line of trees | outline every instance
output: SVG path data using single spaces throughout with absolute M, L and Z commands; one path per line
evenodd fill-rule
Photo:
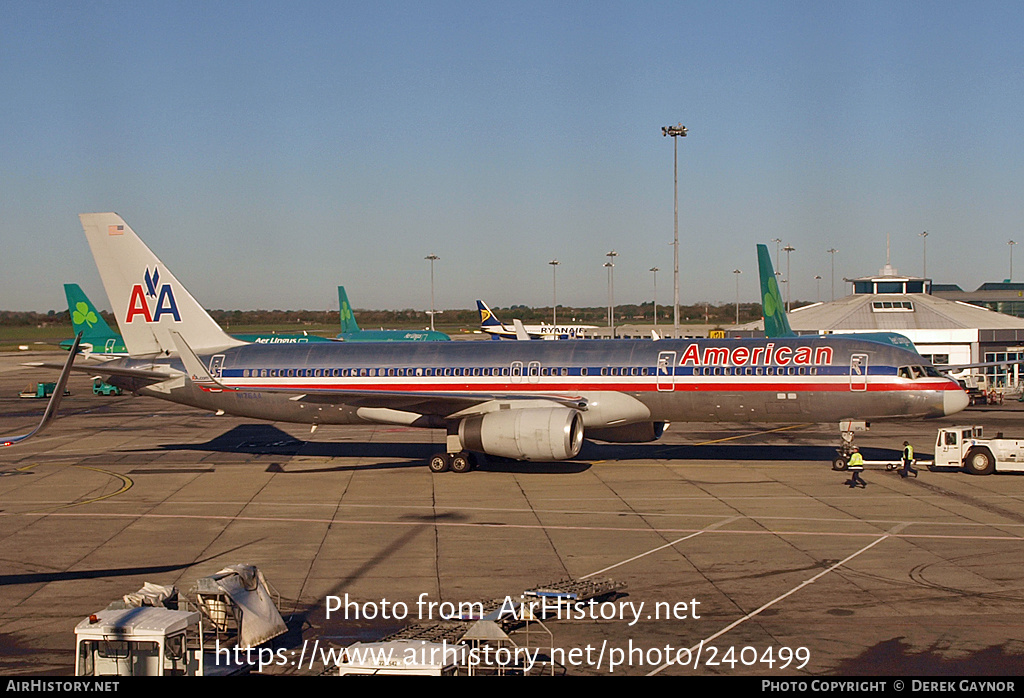
M 311 326 L 339 326 L 339 311 L 309 310 L 218 310 L 209 311 L 214 320 L 226 328 L 248 325 L 255 325 L 287 329 Z M 356 309 L 356 320 L 364 329 L 389 328 L 422 328 L 430 325 L 429 313 L 418 310 L 378 310 Z M 680 321 L 689 324 L 733 325 L 736 317 L 736 304 L 699 303 L 680 307 Z M 68 324 L 70 318 L 67 310 L 51 310 L 45 313 L 26 311 L 0 311 L 0 326 L 42 327 Z M 558 306 L 557 318 L 560 324 L 586 324 L 602 326 L 607 325 L 607 307 L 588 307 L 582 308 Z M 515 305 L 507 308 L 496 307 L 492 308 L 500 319 L 507 323 L 517 318 L 528 324 L 549 323 L 552 318 L 552 307 L 531 307 Z M 615 307 L 615 324 L 654 324 L 654 303 L 622 304 Z M 447 328 L 475 328 L 479 322 L 477 310 L 455 309 L 439 312 L 435 319 L 435 326 Z M 762 306 L 757 303 L 740 303 L 739 308 L 740 323 L 755 321 L 762 317 Z M 658 325 L 673 323 L 672 306 L 659 304 L 657 309 Z M 101 312 L 110 327 L 116 327 L 116 322 L 111 313 Z M 794 307 L 807 304 L 799 301 Z

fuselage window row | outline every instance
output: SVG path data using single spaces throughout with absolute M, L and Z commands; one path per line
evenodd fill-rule
M 242 376 L 247 378 L 312 377 L 358 378 L 371 377 L 475 377 L 510 376 L 549 377 L 588 376 L 590 371 L 586 366 L 578 369 L 540 367 L 533 365 L 524 371 L 522 367 L 481 367 L 393 368 L 276 369 L 243 369 Z M 715 376 L 789 376 L 818 375 L 817 367 L 676 367 L 674 375 Z M 671 374 L 666 367 L 601 367 L 598 373 L 602 376 L 666 376 Z M 932 374 L 921 367 L 899 367 L 898 376 L 906 378 L 917 378 Z

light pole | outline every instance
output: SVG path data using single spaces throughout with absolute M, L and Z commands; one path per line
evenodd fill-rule
M 654 305 L 654 326 L 657 327 L 657 284 L 656 277 L 659 268 L 655 266 L 648 270 L 653 273 L 654 281 L 654 295 L 653 299 Z
M 1009 240 L 1008 245 L 1010 250 L 1009 253 L 1009 282 L 1013 283 L 1012 282 L 1012 252 L 1013 248 L 1017 243 L 1013 240 Z
M 781 277 L 780 256 L 780 246 L 782 241 L 780 238 L 776 238 L 771 241 L 776 243 L 775 275 L 777 277 Z
M 553 319 L 552 324 L 557 326 L 557 302 L 556 269 L 559 264 L 560 264 L 558 260 L 551 260 L 548 264 L 552 266 L 553 276 Z
M 430 327 L 432 332 L 434 329 L 434 318 L 435 312 L 434 307 L 434 262 L 441 258 L 433 253 L 424 258 L 430 261 L 431 296 Z
M 834 277 L 834 255 L 839 250 L 832 248 L 826 251 L 831 255 L 831 300 L 834 301 L 835 300 Z
M 613 250 L 605 254 L 610 260 L 603 265 L 608 269 L 609 314 L 609 326 L 611 329 L 612 338 L 615 338 L 614 317 L 614 277 L 613 279 L 614 259 L 619 254 Z
M 790 253 L 796 249 L 791 245 L 788 245 L 782 249 L 787 252 L 787 273 L 785 282 L 787 291 L 786 297 L 787 313 L 791 311 L 791 289 L 790 258 Z
M 738 269 L 734 269 L 732 273 L 735 275 L 736 283 L 736 319 L 735 323 L 738 327 L 739 323 L 739 277 L 742 272 Z
M 820 302 L 820 281 L 822 277 L 819 275 L 815 275 L 814 278 L 816 281 L 816 302 Z
M 688 129 L 679 123 L 674 127 L 662 127 L 663 137 L 672 136 L 674 145 L 674 239 L 673 243 L 674 251 L 674 264 L 673 268 L 674 284 L 674 336 L 678 336 L 679 332 L 679 247 L 678 224 L 678 137 L 685 137 Z
M 923 267 L 922 278 L 927 278 L 927 268 L 926 263 L 927 259 L 926 254 L 926 242 L 928 233 L 929 232 L 925 231 L 918 234 L 922 237 L 923 249 Z

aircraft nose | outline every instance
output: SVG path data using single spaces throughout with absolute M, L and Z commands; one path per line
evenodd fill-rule
M 945 415 L 951 415 L 959 412 L 965 409 L 969 403 L 969 398 L 966 392 L 960 388 L 956 390 L 946 390 L 943 394 L 943 406 Z

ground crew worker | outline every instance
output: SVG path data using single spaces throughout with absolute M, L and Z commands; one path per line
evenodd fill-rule
M 902 458 L 903 466 L 900 472 L 901 478 L 905 478 L 912 473 L 916 478 L 918 475 L 918 471 L 912 467 L 914 459 L 914 452 L 913 447 L 908 441 L 904 441 L 904 446 Z
M 843 484 L 848 484 L 852 489 L 859 484 L 862 488 L 866 488 L 866 482 L 860 477 L 860 473 L 864 470 L 864 460 L 857 447 L 854 447 L 851 455 L 849 459 L 847 468 L 851 473 L 851 479 Z

